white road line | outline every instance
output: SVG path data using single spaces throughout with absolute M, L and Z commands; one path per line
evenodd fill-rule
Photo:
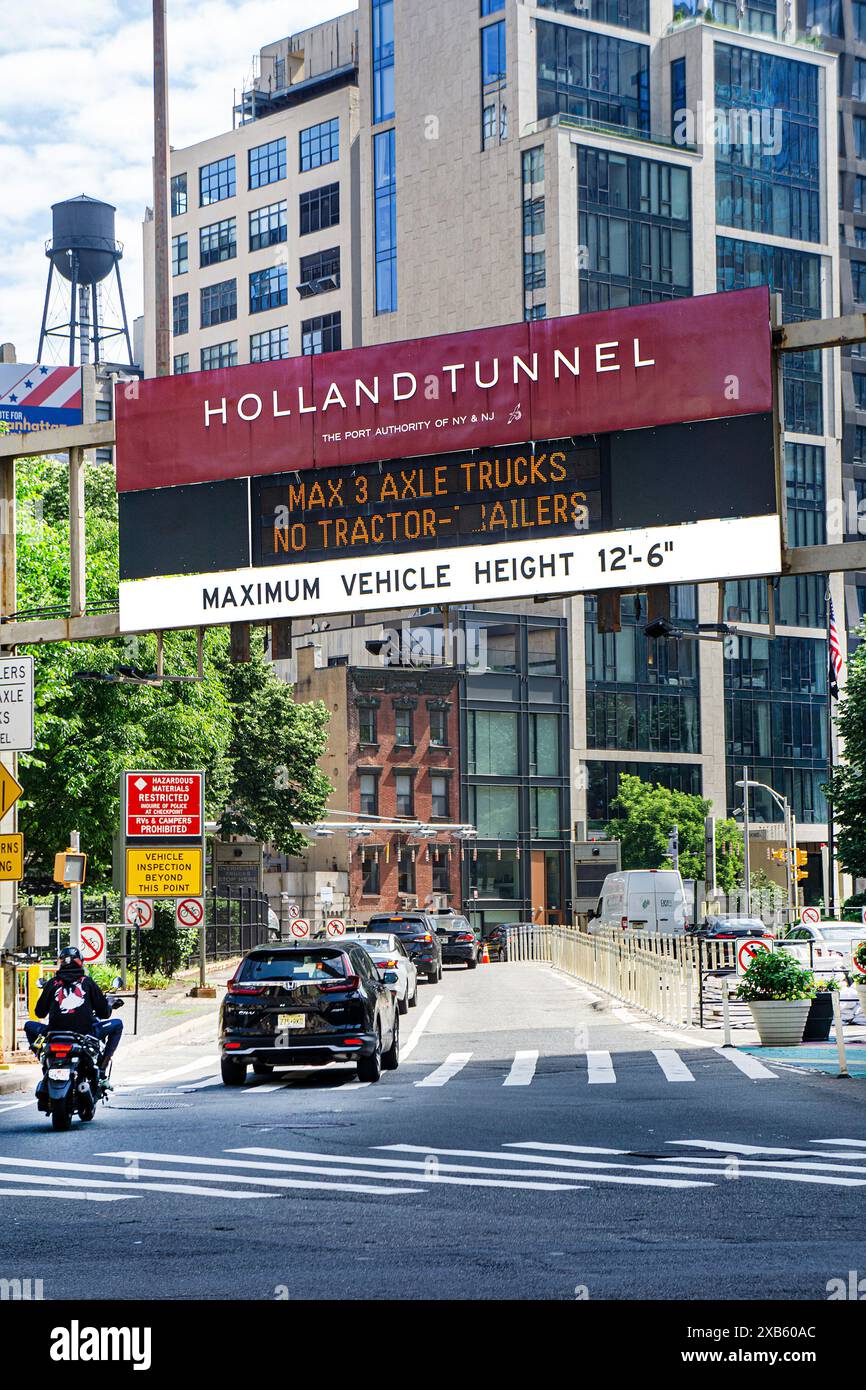
M 777 1075 L 764 1066 L 760 1061 L 749 1054 L 741 1052 L 734 1048 L 726 1048 L 717 1046 L 713 1050 L 741 1071 L 751 1079 L 779 1079 Z
M 418 1044 L 436 1009 L 442 1001 L 444 995 L 438 994 L 433 997 L 423 1010 L 412 1032 L 406 1041 L 401 1043 L 401 1060 L 407 1059 Z
M 751 1178 L 766 1179 L 787 1182 L 811 1182 L 816 1184 L 847 1187 L 858 1186 L 866 1186 L 866 1177 L 859 1179 L 841 1177 L 837 1178 L 809 1173 L 796 1173 L 774 1169 L 759 1169 L 744 1161 L 737 1169 L 737 1179 Z M 664 1161 L 664 1171 L 687 1173 L 696 1173 L 731 1178 L 730 1165 L 724 1165 L 717 1161 L 715 1166 L 710 1166 L 714 1161 L 707 1157 L 704 1167 L 681 1166 L 675 1163 L 669 1166 L 667 1160 Z
M 679 1140 L 666 1143 L 679 1147 L 687 1147 L 711 1150 L 726 1154 L 781 1157 L 797 1157 L 804 1158 L 819 1157 L 823 1158 L 828 1157 L 843 1159 L 863 1157 L 859 1152 L 839 1152 L 831 1154 L 824 1152 L 817 1154 L 814 1150 L 783 1147 L 760 1146 L 731 1142 L 718 1143 L 714 1141 L 700 1140 Z M 811 1141 L 815 1142 L 829 1142 L 827 1141 Z
M 35 1190 L 29 1189 L 10 1189 L 0 1188 L 0 1198 L 7 1197 L 76 1200 L 96 1202 L 114 1202 L 128 1200 L 139 1200 L 135 1193 L 114 1194 L 104 1193 L 94 1193 L 82 1191 L 71 1191 L 56 1189 Z
M 599 1050 L 586 1051 L 587 1069 L 587 1083 L 592 1084 L 614 1083 L 617 1081 L 610 1052 Z
M 672 1050 L 654 1050 L 653 1054 L 668 1081 L 673 1082 L 693 1082 L 696 1078 L 676 1051 Z
M 537 1051 L 528 1050 L 526 1051 L 517 1051 L 509 1073 L 504 1080 L 502 1084 L 506 1086 L 529 1086 L 534 1078 L 539 1055 Z
M 866 1167 L 863 1163 L 855 1164 L 821 1161 L 817 1159 L 781 1159 L 753 1157 L 741 1160 L 746 1166 L 758 1168 L 762 1167 L 782 1170 L 817 1171 L 846 1174 L 859 1174 L 866 1177 Z M 668 1163 L 672 1162 L 698 1164 L 713 1161 L 705 1154 L 700 1157 L 681 1155 L 677 1155 L 676 1159 L 664 1158 L 663 1162 Z M 738 1156 L 729 1154 L 728 1158 L 737 1161 Z M 825 1155 L 829 1159 L 833 1155 Z
M 205 1187 L 171 1181 L 161 1183 L 135 1180 L 134 1185 L 136 1189 L 164 1192 L 171 1192 L 224 1198 L 234 1200 L 247 1200 L 257 1198 L 269 1197 L 277 1194 L 240 1192 L 218 1188 Z M 27 1174 L 25 1180 L 28 1184 L 56 1188 L 64 1188 L 79 1181 L 78 1178 L 45 1175 Z M 89 1187 L 106 1188 L 128 1188 L 133 1185 L 130 1181 L 87 1178 Z M 22 1175 L 19 1171 L 14 1174 L 0 1173 L 0 1183 L 22 1182 Z M 176 1174 L 168 1174 L 169 1178 L 174 1178 Z M 0 1196 L 4 1189 L 0 1188 Z
M 811 1143 L 822 1144 L 845 1145 L 861 1147 L 866 1147 L 866 1140 L 858 1139 L 815 1139 L 810 1141 Z
M 203 1074 L 219 1063 L 219 1055 L 210 1055 L 172 1068 L 138 1077 L 133 1076 L 126 1080 L 119 1081 L 118 1089 L 129 1090 L 162 1082 L 171 1078 L 198 1070 Z
M 211 1076 L 199 1081 L 187 1084 L 178 1085 L 175 1089 L 176 1094 L 185 1094 L 216 1086 L 222 1086 L 223 1084 L 221 1076 Z
M 503 1146 L 507 1148 L 525 1148 L 556 1152 L 591 1154 L 624 1155 L 629 1154 L 629 1150 L 614 1148 L 608 1148 L 534 1141 L 514 1141 Z
M 472 1053 L 451 1053 L 442 1064 L 428 1075 L 414 1083 L 415 1087 L 440 1087 L 444 1085 L 462 1070 L 471 1058 Z

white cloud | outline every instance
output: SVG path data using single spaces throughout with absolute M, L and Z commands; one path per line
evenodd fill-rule
M 51 203 L 83 192 L 118 206 L 117 237 L 126 245 L 121 269 L 130 321 L 142 310 L 141 224 L 144 208 L 151 204 L 152 114 L 150 0 L 45 0 L 28 9 L 26 22 L 0 31 L 0 238 L 5 250 L 0 265 L 0 342 L 14 341 L 21 361 L 35 359 L 47 272 L 43 243 L 51 234 Z M 180 148 L 231 127 L 233 95 L 251 75 L 253 56 L 263 45 L 352 8 L 349 0 L 168 0 L 171 144 Z

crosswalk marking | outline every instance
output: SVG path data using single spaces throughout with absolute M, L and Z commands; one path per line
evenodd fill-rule
M 693 1082 L 695 1079 L 694 1075 L 676 1051 L 672 1050 L 654 1050 L 654 1055 L 667 1080 L 671 1082 Z
M 539 1054 L 536 1050 L 517 1051 L 510 1070 L 503 1082 L 505 1086 L 529 1086 L 534 1078 Z
M 741 1052 L 734 1048 L 715 1047 L 713 1050 L 736 1067 L 751 1079 L 779 1079 L 777 1075 L 748 1053 Z
M 433 997 L 425 1007 L 417 1021 L 412 1032 L 406 1040 L 401 1042 L 401 1057 L 406 1061 L 420 1041 L 422 1036 L 436 1009 L 441 1003 L 444 997 L 441 993 Z
M 442 1064 L 426 1076 L 414 1083 L 416 1087 L 440 1087 L 444 1085 L 463 1069 L 472 1057 L 472 1053 L 451 1053 Z
M 595 1050 L 586 1052 L 587 1066 L 587 1080 L 589 1084 L 596 1084 L 615 1083 L 617 1079 L 613 1066 L 611 1055 L 608 1051 Z

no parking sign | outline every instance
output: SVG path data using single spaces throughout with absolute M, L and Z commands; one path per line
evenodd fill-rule
M 740 942 L 737 948 L 737 975 L 743 975 L 760 953 L 771 953 L 772 947 L 765 941 L 761 939 L 750 939 Z

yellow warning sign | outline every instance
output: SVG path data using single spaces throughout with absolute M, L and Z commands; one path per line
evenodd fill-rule
M 201 896 L 203 892 L 203 852 L 201 848 L 161 848 L 155 847 L 133 848 L 126 849 L 126 895 L 130 897 L 155 898 L 173 898 L 189 896 Z
M 17 881 L 23 879 L 23 864 L 24 842 L 23 833 L 18 832 L 0 835 L 0 881 Z

